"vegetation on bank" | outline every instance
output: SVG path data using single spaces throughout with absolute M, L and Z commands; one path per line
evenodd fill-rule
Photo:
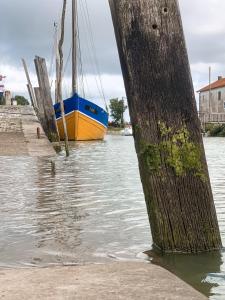
M 13 104 L 14 99 L 17 103 L 17 105 L 22 105 L 22 106 L 31 104 L 29 102 L 24 96 L 16 95 L 15 97 L 11 99 L 11 100 Z M 0 105 L 5 105 L 5 97 L 3 96 L 1 97 L 0 98 Z
M 17 105 L 29 105 L 29 101 L 24 97 L 22 96 L 16 95 L 14 99 L 12 99 L 17 101 Z
M 205 128 L 205 132 L 206 132 L 208 136 L 213 137 L 225 137 L 225 124 L 206 124 Z
M 122 125 L 124 126 L 119 126 L 113 122 L 109 122 L 108 127 L 108 132 L 111 132 L 116 134 L 118 131 L 118 133 L 121 132 L 122 129 L 123 131 L 126 126 L 131 126 L 131 123 L 130 122 L 126 122 Z
M 124 114 L 127 108 L 127 105 L 125 105 L 124 99 L 118 100 L 120 99 L 116 98 L 110 100 L 110 106 L 109 104 L 110 110 L 110 115 L 112 119 L 112 123 L 111 121 L 113 127 L 122 128 L 124 128 Z

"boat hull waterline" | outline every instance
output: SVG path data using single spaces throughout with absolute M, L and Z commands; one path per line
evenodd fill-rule
M 76 93 L 74 96 L 68 99 L 64 100 L 65 118 L 67 127 L 68 137 L 69 141 L 82 141 L 99 140 L 103 140 L 107 131 L 108 123 L 108 113 L 103 109 L 97 105 L 92 102 L 80 97 Z M 62 121 L 60 105 L 59 103 L 54 105 L 56 119 L 60 137 L 61 140 L 64 140 L 64 136 L 63 121 Z

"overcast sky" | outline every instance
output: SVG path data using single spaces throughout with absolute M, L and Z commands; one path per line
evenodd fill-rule
M 58 22 L 61 10 L 62 0 L 1 0 L 0 13 L 0 74 L 8 76 L 5 84 L 7 89 L 12 90 L 14 94 L 26 94 L 26 81 L 21 64 L 20 58 L 24 57 L 27 61 L 33 82 L 36 84 L 36 79 L 33 64 L 33 59 L 36 54 L 47 58 L 49 70 L 50 69 L 53 43 L 54 21 Z M 220 75 L 225 76 L 225 20 L 224 16 L 225 6 L 225 0 L 180 0 L 181 11 L 191 67 L 195 91 L 208 83 L 208 70 L 209 64 L 212 68 L 212 76 L 214 81 Z M 86 0 L 89 10 L 97 59 L 99 63 L 104 88 L 107 99 L 114 97 L 121 97 L 125 95 L 119 62 L 109 9 L 107 0 Z M 79 0 L 80 4 L 79 14 L 80 22 L 80 32 L 83 61 L 83 67 L 86 77 L 87 93 L 90 98 L 98 98 L 98 93 L 95 82 L 95 68 L 90 55 L 91 47 L 87 47 L 88 36 L 86 27 L 84 25 L 84 9 L 85 0 Z M 71 42 L 70 37 L 71 7 L 71 1 L 68 0 L 65 51 L 65 61 L 69 52 Z M 67 67 L 64 83 L 64 93 L 66 97 L 70 92 L 70 67 Z

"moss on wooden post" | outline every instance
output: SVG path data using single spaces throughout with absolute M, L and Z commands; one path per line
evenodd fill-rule
M 133 129 L 136 149 L 138 156 L 140 173 L 144 191 L 154 244 L 158 248 L 165 252 L 198 252 L 214 250 L 221 248 L 221 241 L 205 156 L 190 70 L 180 14 L 177 0 L 109 0 L 125 84 Z

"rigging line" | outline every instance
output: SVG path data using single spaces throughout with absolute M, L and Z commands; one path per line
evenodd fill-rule
M 97 66 L 96 61 L 94 54 L 94 49 L 92 40 L 90 38 L 88 39 L 87 39 L 90 44 L 90 49 L 89 49 L 91 54 L 90 57 L 93 58 L 93 65 L 95 68 L 96 75 L 98 76 Z M 87 30 L 87 37 L 89 33 L 93 31 L 91 31 L 91 26 L 89 21 L 88 20 L 88 16 L 86 10 L 87 10 L 83 3 L 82 4 L 83 12 L 84 16 L 84 20 L 86 24 Z M 97 88 L 99 89 L 99 93 L 102 97 L 101 87 L 99 87 L 99 82 L 96 82 L 97 86 Z
M 106 110 L 108 111 L 107 103 L 106 102 L 104 92 L 102 81 L 101 75 L 99 69 L 98 61 L 97 59 L 96 52 L 93 39 L 93 33 L 91 36 L 91 46 L 93 51 L 92 52 L 93 54 L 94 64 L 96 68 L 96 72 L 98 80 L 98 82 L 96 78 L 95 77 L 97 88 L 98 86 L 99 92 L 99 93 L 101 96 L 105 105 Z M 89 27 L 89 32 L 91 32 L 92 34 L 90 19 L 88 22 L 87 18 L 88 18 L 86 15 L 86 19 L 87 27 Z M 88 11 L 88 7 L 86 10 Z
M 57 36 L 57 32 L 56 28 L 57 24 L 60 24 L 61 16 L 61 8 L 59 8 L 58 14 L 57 21 L 54 21 L 54 27 L 53 42 L 52 53 L 50 65 L 49 72 L 49 76 L 51 79 L 50 88 L 52 89 L 53 84 L 55 81 L 53 77 L 53 71 L 54 59 L 56 56 L 55 49 L 59 46 L 57 45 L 56 44 Z
M 83 93 L 84 98 L 85 97 L 85 93 L 84 80 L 84 76 L 83 63 L 82 58 L 81 45 L 80 34 L 79 19 L 79 15 L 77 20 L 78 24 L 77 23 L 78 30 L 78 47 L 79 59 L 80 67 L 81 81 Z M 88 87 L 87 88 L 88 90 Z
M 86 37 L 87 46 L 86 48 L 90 58 L 93 59 L 93 66 L 96 66 L 93 55 L 93 48 L 91 44 L 90 39 L 89 39 L 84 35 L 85 39 Z M 85 11 L 85 9 L 82 2 L 81 1 L 82 6 L 81 7 L 81 12 L 83 16 L 84 21 L 86 25 L 87 31 L 87 35 L 88 37 L 88 32 L 90 31 L 88 23 L 87 18 Z M 94 75 L 94 79 L 96 83 L 96 86 L 98 90 L 100 97 L 102 97 L 102 94 L 101 89 L 99 85 L 99 83 L 97 79 L 97 76 Z M 95 68 L 94 73 L 96 72 L 97 73 Z M 84 32 L 86 33 L 85 30 Z
M 88 61 L 89 58 L 91 58 L 91 54 L 89 42 L 86 35 L 85 28 L 86 30 L 85 26 L 83 27 L 84 31 L 82 36 L 85 40 L 86 52 L 87 50 L 88 54 L 87 56 L 85 51 L 82 52 L 83 51 L 79 51 L 83 53 L 81 55 L 81 58 L 84 57 L 85 57 L 84 60 L 87 61 Z M 89 97 L 92 97 L 92 95 L 89 89 L 89 86 L 88 81 L 86 76 L 84 76 L 84 81 L 86 85 L 88 91 Z M 83 4 L 80 2 L 79 1 L 80 5 L 80 15 L 83 22 L 85 22 L 84 14 L 81 6 Z M 84 64 L 83 67 L 83 73 L 85 73 L 84 68 Z M 100 96 L 100 92 L 99 89 L 98 90 Z M 98 87 L 98 86 L 96 83 L 97 89 Z M 80 39 L 80 43 L 81 45 L 81 41 Z
M 103 98 L 106 106 L 107 107 L 106 99 L 105 96 L 103 86 L 102 79 L 100 71 L 100 68 L 97 57 L 95 43 L 94 45 L 94 40 L 93 36 L 92 27 L 89 11 L 87 3 L 87 0 L 84 0 L 84 1 L 86 8 L 87 14 L 89 25 L 91 40 L 94 52 L 94 57 L 95 61 L 98 74 L 99 78 L 100 84 L 101 89 Z
M 84 82 L 84 78 L 83 67 L 82 58 L 81 51 L 80 42 L 79 27 L 78 28 L 78 43 L 79 59 L 79 63 L 81 78 L 80 77 L 82 92 L 83 92 L 83 96 L 85 97 Z
M 81 84 L 83 95 L 83 97 L 85 97 L 84 82 L 83 66 L 82 59 L 81 49 L 80 36 L 79 20 L 78 18 L 80 17 L 77 17 L 77 27 L 78 31 L 77 29 L 78 46 L 78 52 L 79 58 L 78 56 L 79 61 L 79 65 L 80 69 L 81 79 L 80 77 Z
M 71 44 L 67 58 L 65 66 L 64 65 L 63 76 L 64 76 L 68 67 L 69 61 L 71 56 L 72 50 L 72 42 Z
M 71 47 L 70 47 L 66 62 L 64 68 L 62 76 L 62 83 L 63 87 L 66 87 L 67 91 L 68 89 L 68 85 L 65 80 L 65 74 L 69 63 L 70 55 L 71 57 L 72 45 L 71 43 Z M 68 95 L 68 91 L 67 92 Z
M 49 77 L 51 78 L 51 82 L 50 86 L 52 89 L 53 81 L 53 68 L 55 53 L 55 47 L 56 35 L 57 33 L 54 26 L 53 42 L 52 50 L 51 52 L 51 56 L 49 70 Z
M 80 66 L 79 64 L 80 70 L 79 69 L 80 74 L 82 74 L 83 87 L 84 97 L 85 95 L 85 84 L 86 86 L 87 92 L 90 97 L 91 93 L 89 88 L 87 79 L 85 75 L 84 74 L 84 69 L 82 57 L 81 46 L 80 37 L 79 39 L 79 50 L 78 48 L 79 57 L 80 61 L 79 59 Z

